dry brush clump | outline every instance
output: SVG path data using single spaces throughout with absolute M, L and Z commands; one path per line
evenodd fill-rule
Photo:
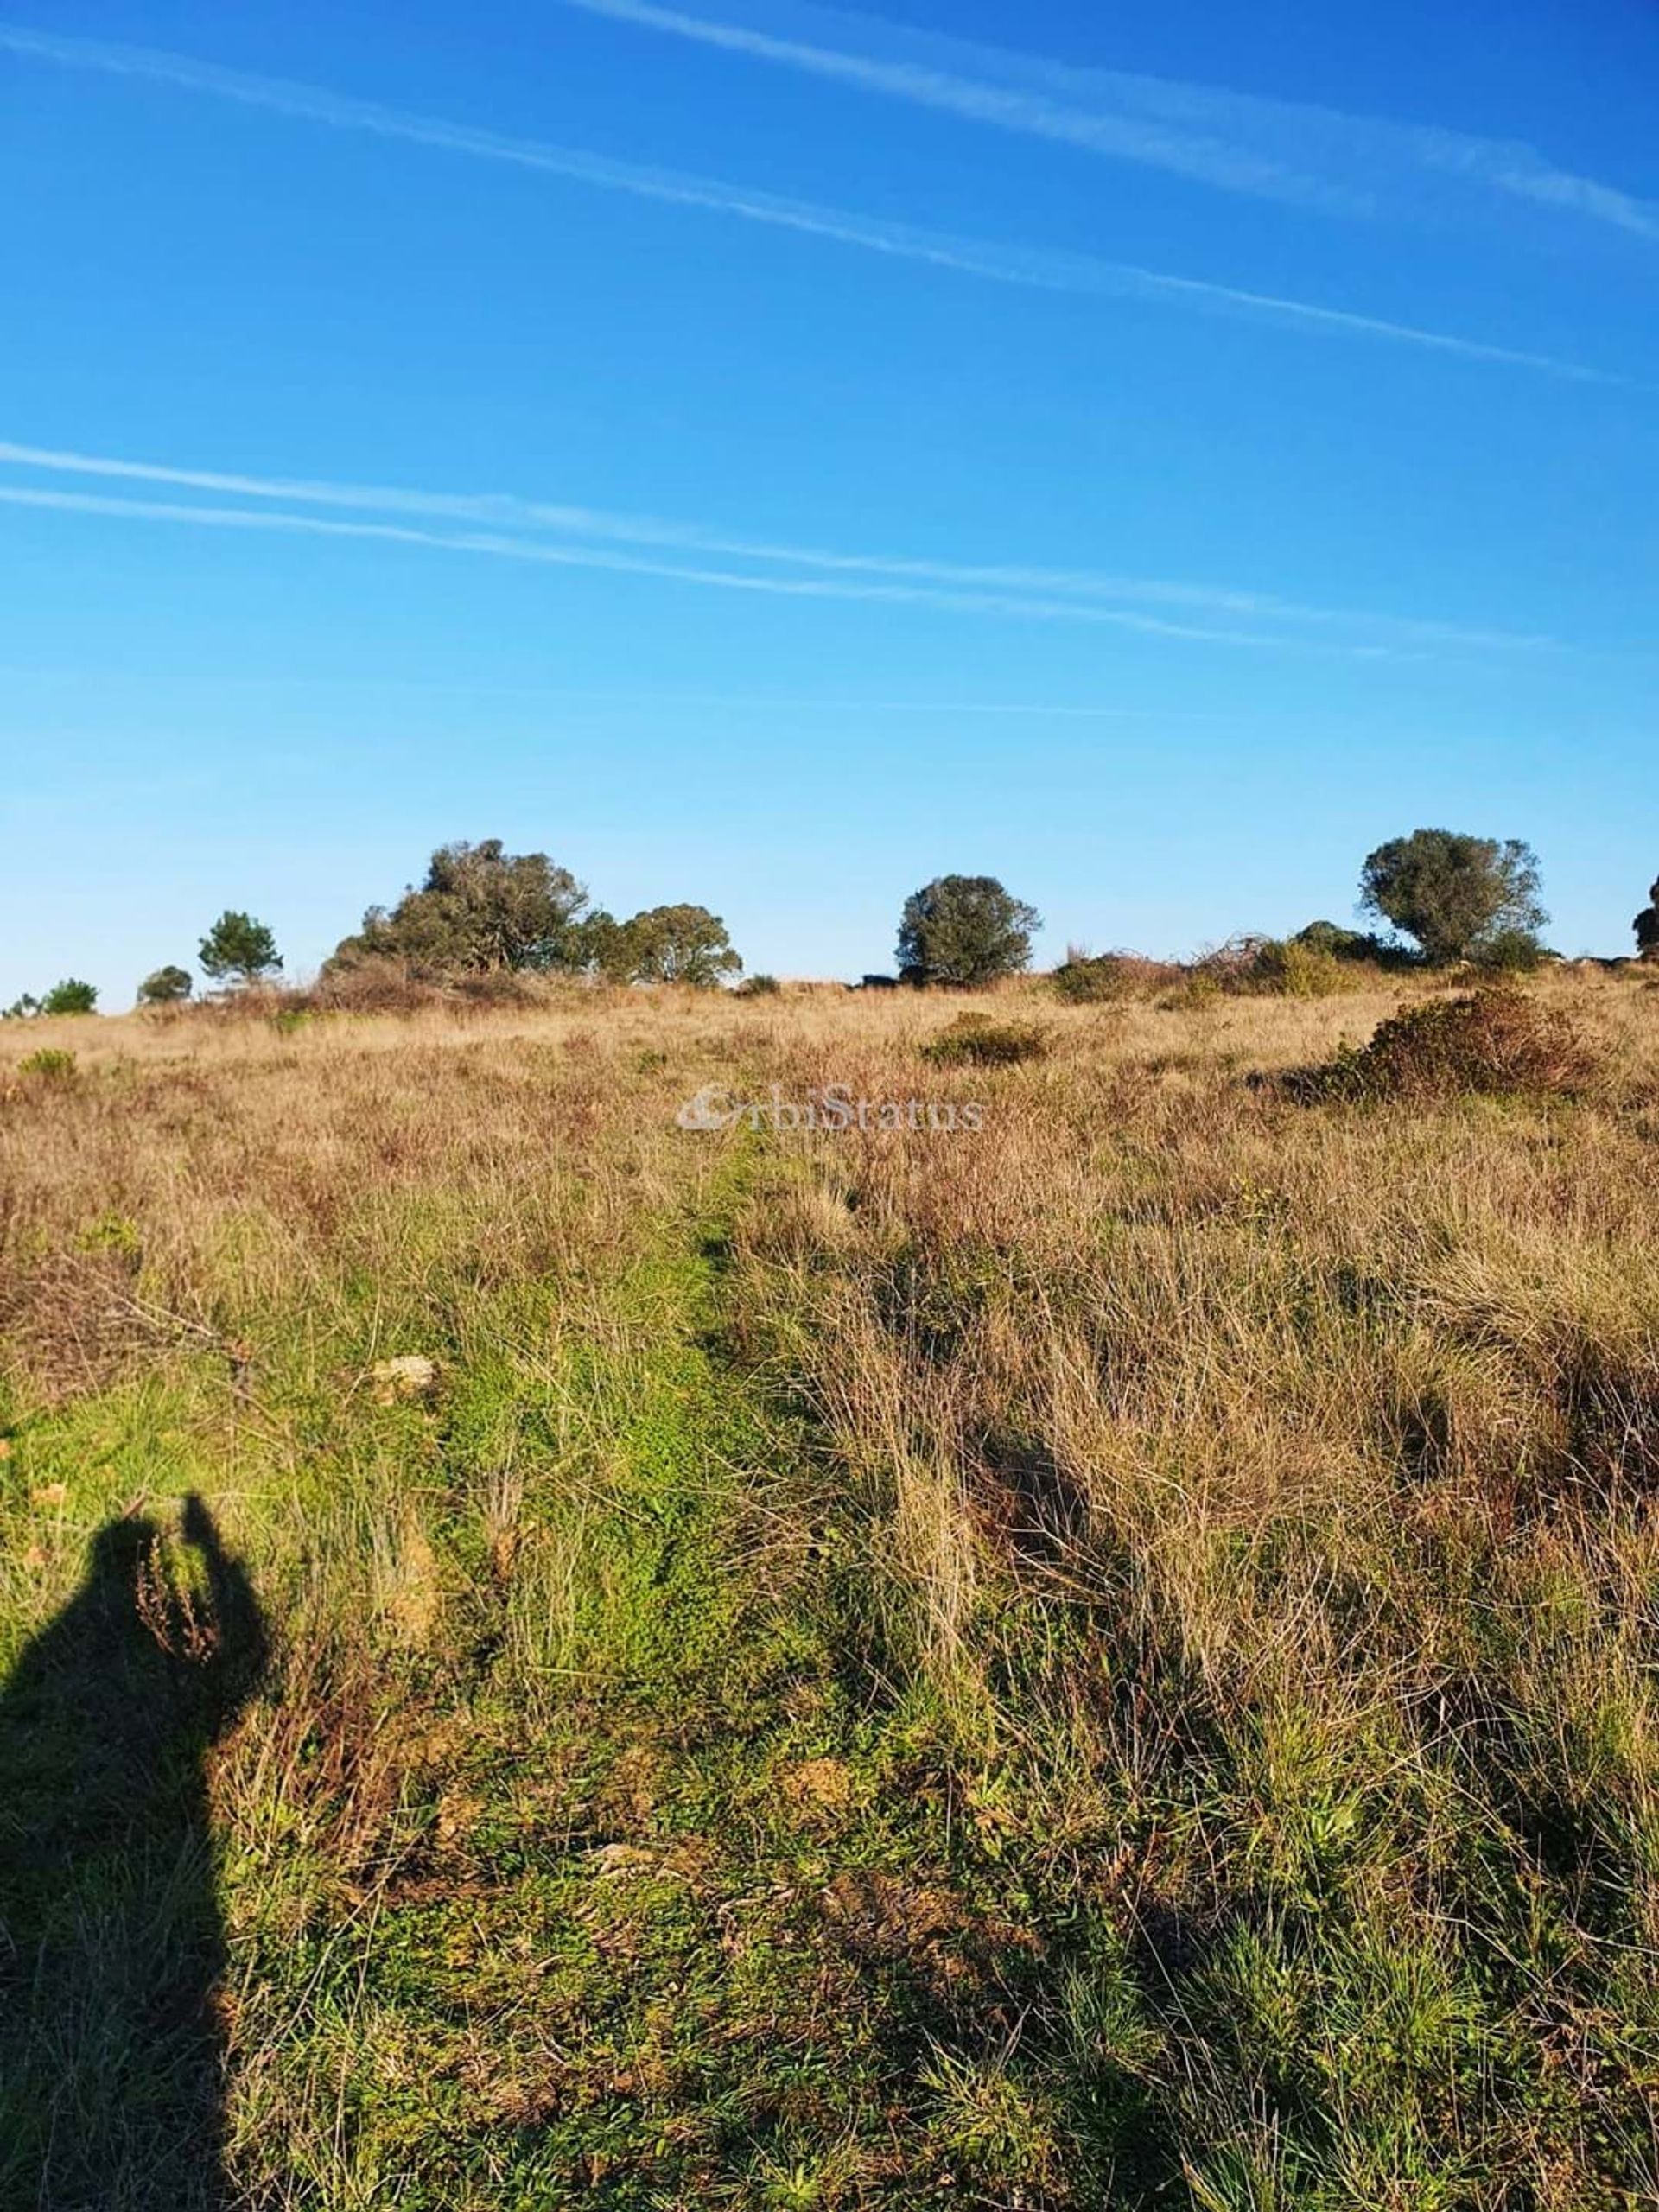
M 1599 1070 L 1596 1052 L 1564 1008 L 1514 986 L 1493 985 L 1465 996 L 1435 999 L 1402 1010 L 1378 1027 L 1367 1045 L 1303 1079 L 1306 1094 L 1421 1101 L 1471 1094 L 1570 1095 L 1592 1084 Z

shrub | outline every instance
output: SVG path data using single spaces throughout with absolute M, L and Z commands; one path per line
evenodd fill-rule
M 1262 989 L 1298 998 L 1320 998 L 1363 988 L 1364 980 L 1352 961 L 1298 937 L 1288 940 L 1265 940 L 1257 950 L 1251 968 L 1251 977 Z
M 1635 916 L 1632 925 L 1636 938 L 1638 956 L 1644 959 L 1659 958 L 1659 880 L 1650 887 L 1649 904 Z
M 1058 995 L 1072 1003 L 1116 1002 L 1139 995 L 1148 995 L 1180 980 L 1183 971 L 1179 965 L 1124 950 L 1092 956 L 1077 946 L 1071 946 L 1065 963 L 1053 971 L 1052 981 Z
M 1495 932 L 1481 944 L 1474 956 L 1474 963 L 1482 970 L 1496 975 L 1532 974 L 1554 957 L 1531 931 L 1510 927 Z
M 137 999 L 139 1005 L 149 1006 L 175 1004 L 189 998 L 193 987 L 192 978 L 186 969 L 175 964 L 168 964 L 158 969 L 144 978 L 138 987 Z
M 1224 986 L 1217 975 L 1209 966 L 1200 963 L 1183 973 L 1181 982 L 1160 995 L 1155 1003 L 1160 1011 L 1182 1012 L 1201 1012 L 1212 1008 L 1223 995 Z
M 769 974 L 762 973 L 751 976 L 737 987 L 735 995 L 747 998 L 778 995 L 782 988 L 777 977 Z
M 1306 1095 L 1432 1099 L 1465 1094 L 1568 1094 L 1586 1084 L 1595 1073 L 1595 1058 L 1563 1012 L 1543 1006 L 1517 989 L 1493 984 L 1466 996 L 1432 1001 L 1402 1010 L 1380 1026 L 1365 1048 L 1346 1054 L 1298 1084 Z
M 18 1064 L 19 1075 L 37 1077 L 45 1082 L 67 1084 L 74 1080 L 77 1071 L 76 1055 L 73 1051 L 56 1047 L 44 1047 L 27 1056 Z
M 70 978 L 60 982 L 48 991 L 40 1005 L 39 1011 L 43 1015 L 86 1015 L 95 1012 L 98 994 L 96 987 L 84 981 Z
M 1372 932 L 1362 932 L 1325 919 L 1317 919 L 1297 932 L 1291 942 L 1328 954 L 1338 960 L 1370 962 L 1381 965 L 1414 965 L 1417 956 Z
M 1038 1025 L 1015 1022 L 995 1022 L 982 1014 L 966 1014 L 922 1048 L 924 1057 L 937 1065 L 1013 1065 L 1046 1056 L 1048 1044 L 1046 1033 Z

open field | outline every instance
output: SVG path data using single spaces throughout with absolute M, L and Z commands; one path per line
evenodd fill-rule
M 0 2202 L 192 2208 L 1166 2207 L 1206 2212 L 1608 2212 L 1659 2201 L 1659 995 L 1636 969 L 1529 984 L 1593 1046 L 1594 1076 L 1558 1096 L 1309 1101 L 1268 1080 L 1363 1040 L 1405 990 L 1065 1007 L 1031 988 L 978 1003 L 1047 1032 L 1045 1055 L 1003 1068 L 925 1057 L 966 1002 L 913 994 L 588 995 L 489 1015 L 34 1022 L 0 1033 L 0 1866 L 12 1897 L 0 1961 Z M 679 1129 L 675 1109 L 706 1084 L 763 1100 L 771 1089 L 982 1106 L 979 1129 Z M 436 1363 L 430 1388 L 373 1372 L 410 1354 Z

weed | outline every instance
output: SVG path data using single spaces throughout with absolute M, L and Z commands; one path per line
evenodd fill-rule
M 37 1077 L 43 1083 L 67 1086 L 73 1083 L 77 1076 L 77 1058 L 73 1051 L 60 1047 L 41 1047 L 21 1059 L 17 1065 L 19 1076 Z
M 922 1047 L 923 1057 L 939 1065 L 1010 1066 L 1046 1056 L 1049 1035 L 1039 1025 L 1014 1021 L 999 1021 L 982 1013 L 967 1013 Z

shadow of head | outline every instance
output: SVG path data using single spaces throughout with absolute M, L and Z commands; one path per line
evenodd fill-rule
M 25 1655 L 16 1676 L 72 1690 L 77 1680 L 98 1700 L 137 1700 L 122 1717 L 136 1738 L 146 1734 L 145 1719 L 205 1728 L 213 1737 L 228 1726 L 264 1674 L 268 1651 L 263 1617 L 240 1561 L 227 1554 L 213 1516 L 199 1495 L 185 1498 L 175 1530 L 147 1517 L 128 1516 L 106 1523 L 92 1541 L 84 1582 L 61 1613 Z

